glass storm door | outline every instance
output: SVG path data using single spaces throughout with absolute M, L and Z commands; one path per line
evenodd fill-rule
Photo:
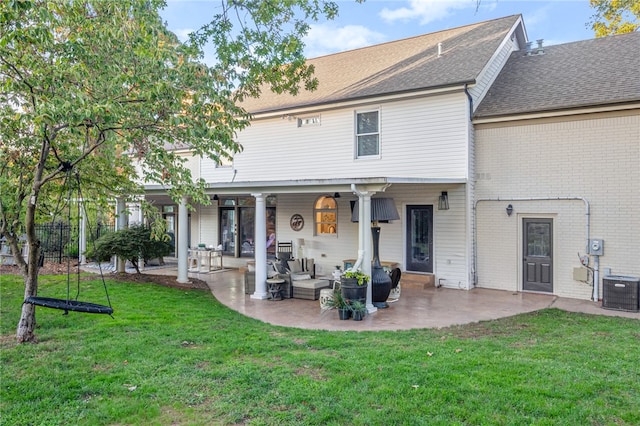
M 406 242 L 406 249 L 405 257 L 407 260 L 406 271 L 423 272 L 433 272 L 433 206 L 429 205 L 408 205 L 406 211 L 406 231 L 407 235 Z
M 528 291 L 535 291 L 553 293 L 552 270 L 552 256 L 553 252 L 552 225 L 552 219 L 523 219 L 523 252 L 524 256 L 523 263 L 523 290 Z
M 235 207 L 229 208 L 220 208 L 220 236 L 223 253 L 230 256 L 236 256 L 235 252 L 236 242 L 235 238 L 236 232 L 236 222 Z
M 255 207 L 241 207 L 238 209 L 239 213 L 239 232 L 241 237 L 240 256 L 243 257 L 254 257 L 255 233 L 254 229 L 255 227 Z

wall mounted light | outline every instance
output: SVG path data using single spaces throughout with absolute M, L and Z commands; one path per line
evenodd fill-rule
M 513 212 L 513 207 L 510 203 L 506 208 L 506 212 L 508 216 L 511 216 Z
M 438 210 L 449 210 L 448 192 L 447 191 L 443 191 L 439 197 L 438 202 Z
M 335 192 L 333 197 L 336 198 L 340 198 L 341 196 L 339 192 Z
M 214 201 L 218 201 L 219 199 L 218 195 L 216 194 L 214 194 L 213 199 Z

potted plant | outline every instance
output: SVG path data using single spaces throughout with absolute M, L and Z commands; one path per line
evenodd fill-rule
M 369 276 L 363 272 L 359 269 L 357 270 L 348 270 L 344 272 L 342 276 L 343 278 L 343 283 L 345 282 L 352 283 L 352 280 L 356 282 L 358 286 L 365 286 L 369 280 Z
M 360 301 L 364 303 L 366 299 L 367 284 L 371 278 L 360 270 L 348 270 L 343 273 L 340 282 L 340 288 L 342 292 L 342 296 L 346 299 L 353 301 Z
M 350 318 L 352 312 L 351 307 L 348 301 L 343 297 L 342 293 L 338 290 L 334 290 L 333 299 L 329 299 L 326 304 L 330 307 L 336 308 L 338 312 L 340 320 L 346 320 Z
M 366 305 L 362 302 L 357 300 L 351 302 L 350 305 L 351 310 L 352 314 L 354 320 L 359 321 L 363 320 L 363 319 L 367 312 Z

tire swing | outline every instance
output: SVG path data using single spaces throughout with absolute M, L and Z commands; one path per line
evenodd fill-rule
M 80 294 L 80 266 L 78 262 L 76 275 L 77 289 L 75 298 L 71 298 L 70 290 L 71 286 L 71 257 L 67 255 L 67 294 L 66 299 L 53 298 L 49 297 L 31 296 L 27 297 L 23 303 L 55 309 L 64 310 L 63 315 L 68 315 L 69 311 L 98 314 L 106 314 L 112 316 L 113 310 L 102 271 L 100 266 L 100 275 L 108 304 L 108 306 L 87 302 L 77 300 Z M 65 186 L 68 190 L 68 215 L 67 222 L 70 227 L 71 221 L 71 214 L 72 186 L 70 177 L 73 168 L 70 162 L 62 162 L 63 170 L 66 174 L 65 179 L 56 211 L 57 212 L 63 197 Z M 76 171 L 75 177 L 75 181 L 77 185 L 77 207 L 78 225 L 79 227 L 81 204 L 84 208 L 84 213 L 87 218 L 86 208 L 82 202 L 80 179 Z M 78 253 L 80 253 L 80 238 L 78 238 Z M 39 261 L 43 262 L 43 252 Z M 93 232 L 89 227 L 89 233 Z M 48 241 L 50 232 L 47 236 Z

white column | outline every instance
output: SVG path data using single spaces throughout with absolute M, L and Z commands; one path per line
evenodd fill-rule
M 178 272 L 177 281 L 180 283 L 185 283 L 189 282 L 188 277 L 188 222 L 187 199 L 186 197 L 182 197 L 178 207 L 178 227 L 177 231 L 178 237 Z
M 267 269 L 266 230 L 266 207 L 264 194 L 261 193 L 251 194 L 255 199 L 255 224 L 254 245 L 255 267 L 255 292 L 249 297 L 253 299 L 267 299 L 267 293 L 266 289 Z
M 124 198 L 120 197 L 117 198 L 116 211 L 116 218 L 117 216 L 116 225 L 116 230 L 122 230 L 126 228 L 126 206 Z M 120 273 L 124 273 L 125 271 L 126 259 L 116 258 L 116 271 Z
M 363 247 L 361 248 L 364 252 L 362 270 L 370 277 L 367 289 L 366 301 L 367 311 L 370 313 L 376 312 L 377 308 L 372 304 L 372 285 L 371 280 L 372 270 L 371 266 L 372 260 L 372 245 L 371 222 L 371 198 L 372 192 L 367 191 L 362 193 L 359 202 L 360 209 L 359 214 L 359 222 L 360 226 L 359 231 L 361 235 L 359 240 L 363 242 Z

